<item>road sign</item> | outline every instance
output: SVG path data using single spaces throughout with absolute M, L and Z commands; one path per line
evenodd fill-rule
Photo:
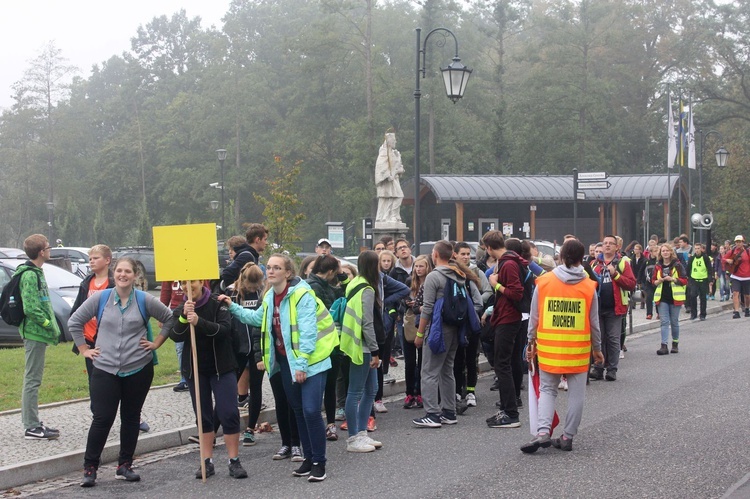
M 586 198 L 586 196 L 584 192 L 577 192 L 577 199 L 580 200 L 585 200 Z
M 608 178 L 607 172 L 582 172 L 578 174 L 578 181 L 585 180 L 604 180 Z
M 608 189 L 612 184 L 608 181 L 589 181 L 585 182 L 578 182 L 578 190 L 587 190 L 604 189 Z

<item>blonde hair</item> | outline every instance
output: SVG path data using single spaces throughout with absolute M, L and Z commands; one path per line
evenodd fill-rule
M 391 261 L 391 270 L 395 266 L 396 260 L 395 254 L 392 251 L 388 250 L 384 250 L 380 252 L 378 261 L 379 263 L 380 270 L 382 271 L 382 262 L 384 257 L 390 257 Z
M 670 255 L 671 261 L 679 260 L 678 259 L 677 255 L 674 249 L 670 244 L 666 243 L 661 245 L 660 245 L 657 259 L 659 263 L 663 263 L 662 249 L 666 247 L 667 248 L 669 249 L 671 256 Z
M 102 257 L 112 259 L 112 252 L 110 248 L 106 245 L 102 244 L 98 244 L 91 247 L 88 252 L 89 257 L 93 253 L 99 253 Z
M 424 255 L 418 255 L 414 260 L 412 267 L 411 286 L 411 290 L 415 297 L 419 289 L 426 279 L 426 275 L 430 273 L 433 269 L 432 263 L 431 259 Z M 416 264 L 420 262 L 425 262 L 427 271 L 424 277 L 419 277 L 416 273 Z
M 254 291 L 250 287 L 255 287 L 258 292 L 262 291 L 262 285 L 265 277 L 262 270 L 260 268 L 255 262 L 248 262 L 242 268 L 234 286 L 240 297 L 242 297 Z

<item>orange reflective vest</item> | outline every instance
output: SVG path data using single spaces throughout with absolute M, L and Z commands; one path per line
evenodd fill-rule
M 556 374 L 565 374 L 582 373 L 588 370 L 591 348 L 591 334 L 589 316 L 593 300 L 596 299 L 596 283 L 588 278 L 574 284 L 566 284 L 551 272 L 537 278 L 536 284 L 538 292 L 537 301 L 539 320 L 537 330 L 537 350 L 540 370 Z

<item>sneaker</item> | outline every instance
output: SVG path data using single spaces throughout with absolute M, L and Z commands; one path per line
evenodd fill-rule
M 186 381 L 182 381 L 177 384 L 177 385 L 173 387 L 173 391 L 176 392 L 184 392 L 189 391 L 189 387 Z
M 348 430 L 348 426 L 347 421 L 344 421 L 340 426 L 339 428 L 343 431 L 347 431 Z
M 301 464 L 297 469 L 292 472 L 292 475 L 300 477 L 309 475 L 312 469 L 312 461 L 309 459 L 304 459 Z
M 337 441 L 338 439 L 337 428 L 335 423 L 331 423 L 327 425 L 326 430 L 326 439 L 330 441 Z
M 347 444 L 346 448 L 347 452 L 360 453 L 374 452 L 376 450 L 374 446 L 368 443 L 359 436 L 362 434 L 357 434 L 346 439 Z
M 238 396 L 237 405 L 240 410 L 249 408 L 249 404 L 250 398 L 249 400 L 249 395 L 247 395 L 243 397 Z
M 520 449 L 522 452 L 530 454 L 535 452 L 540 448 L 547 448 L 551 446 L 552 442 L 549 433 L 538 434 L 538 435 L 528 443 L 520 447 Z
M 674 354 L 675 354 L 679 353 L 678 344 L 678 342 L 674 341 L 672 343 L 671 353 Z
M 417 395 L 416 398 L 416 407 L 418 408 L 422 408 L 424 407 L 423 400 L 421 395 Z
M 746 317 L 750 317 L 750 308 L 745 308 L 744 312 L 744 316 Z
M 517 408 L 522 408 L 523 406 L 523 401 L 522 397 L 518 396 L 516 399 Z
M 291 461 L 294 462 L 302 462 L 305 460 L 303 455 L 302 450 L 299 446 L 292 446 L 291 451 Z
M 144 433 L 149 432 L 150 428 L 150 426 L 145 421 L 141 421 L 139 426 L 139 430 Z
M 662 343 L 660 348 L 656 353 L 661 356 L 662 355 L 668 355 L 669 353 L 669 351 L 667 345 Z
M 215 468 L 214 464 L 211 460 L 211 458 L 205 458 L 205 464 L 206 478 L 215 475 Z M 195 474 L 195 479 L 202 479 L 202 471 L 199 466 Z
M 288 446 L 284 445 L 272 456 L 272 460 L 281 460 L 286 459 L 291 457 L 291 448 Z
M 244 446 L 252 446 L 256 444 L 256 440 L 254 435 L 254 431 L 248 429 L 243 433 L 242 444 Z
M 496 415 L 492 417 L 490 421 L 487 422 L 488 426 L 492 428 L 517 428 L 521 426 L 520 422 L 518 417 L 512 418 L 506 414 L 502 411 L 498 411 Z
M 616 381 L 617 377 L 617 372 L 615 371 L 608 370 L 606 374 L 605 379 L 607 381 Z
M 595 368 L 590 371 L 589 376 L 588 376 L 590 380 L 600 380 L 604 379 L 603 370 L 602 370 Z
M 51 440 L 59 438 L 59 434 L 52 431 L 48 428 L 40 424 L 40 426 L 33 428 L 27 429 L 24 435 L 25 439 L 34 440 Z
M 95 467 L 91 465 L 87 465 L 89 466 L 85 466 L 83 479 L 80 486 L 85 488 L 92 487 L 96 485 L 97 471 Z
M 377 430 L 377 425 L 374 416 L 370 416 L 368 420 L 367 427 L 367 431 L 369 432 L 373 432 Z
M 380 413 L 386 413 L 389 411 L 388 410 L 381 400 L 376 400 L 374 403 L 374 408 L 375 412 Z
M 59 435 L 60 433 L 60 431 L 58 429 L 50 427 L 46 425 L 41 421 L 39 422 L 40 426 L 44 428 L 50 433 Z
M 565 451 L 572 451 L 572 438 L 570 439 L 561 437 L 557 438 L 551 440 L 552 446 L 558 449 Z
M 739 319 L 740 317 L 740 313 L 739 311 L 735 311 L 734 310 L 732 319 Z
M 308 477 L 308 482 L 320 482 L 326 479 L 327 476 L 325 470 L 325 464 L 319 463 L 313 463 L 311 471 Z
M 383 382 L 385 384 L 391 384 L 395 383 L 396 380 L 394 376 L 389 373 L 384 375 Z
M 346 417 L 344 408 L 340 408 L 336 410 L 335 415 L 335 420 L 338 421 L 342 421 L 346 420 Z
M 495 379 L 494 383 L 493 384 L 490 388 L 490 391 L 499 391 L 499 380 Z
M 367 443 L 378 449 L 382 448 L 383 444 L 379 441 L 375 440 L 370 437 L 366 431 L 361 431 L 356 435 L 358 436 Z
M 505 416 L 505 412 L 503 410 L 499 410 L 496 414 L 486 419 L 486 423 L 490 423 L 492 421 L 497 417 L 503 418 L 501 417 Z
M 190 435 L 192 436 L 188 437 L 188 441 L 191 443 L 197 444 L 199 445 L 200 444 L 200 440 L 198 435 Z M 214 436 L 213 444 L 214 448 L 216 444 L 216 439 Z
M 442 424 L 440 415 L 432 414 L 426 414 L 425 416 L 420 418 L 416 418 L 412 420 L 413 424 L 419 427 L 438 428 L 442 428 Z
M 706 319 L 706 317 L 705 316 L 701 316 L 700 319 L 700 321 L 705 321 Z
M 460 403 L 461 402 L 463 401 L 461 394 L 457 393 L 456 394 L 456 402 Z
M 230 477 L 239 479 L 243 479 L 248 477 L 246 470 L 242 466 L 240 462 L 239 458 L 229 459 L 229 464 L 228 468 Z
M 568 389 L 568 383 L 566 378 L 562 376 L 559 384 L 557 389 L 567 391 Z
M 132 470 L 132 465 L 128 462 L 122 464 L 117 467 L 116 474 L 115 478 L 119 480 L 124 480 L 130 482 L 135 482 L 140 481 L 140 476 Z
M 392 356 L 390 359 L 390 367 L 398 367 L 398 363 L 394 357 Z
M 692 321 L 698 321 L 698 317 L 697 315 L 695 316 L 691 316 L 690 319 Z
M 477 405 L 475 393 L 471 392 L 466 395 L 466 397 L 465 401 L 467 406 L 472 407 L 476 407 Z
M 454 425 L 458 423 L 456 416 L 456 415 L 445 411 L 444 410 L 440 416 L 440 420 L 441 424 L 452 425 Z
M 625 358 L 625 354 L 624 350 L 620 350 L 619 357 L 619 359 L 623 359 Z
M 404 409 L 410 409 L 416 406 L 416 399 L 414 396 L 410 395 L 406 395 L 403 406 Z
M 651 320 L 653 317 L 653 315 L 651 314 L 647 314 L 646 317 L 647 320 Z

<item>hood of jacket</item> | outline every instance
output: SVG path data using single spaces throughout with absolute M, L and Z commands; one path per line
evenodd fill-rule
M 589 278 L 582 265 L 569 268 L 564 265 L 560 265 L 553 269 L 553 273 L 563 282 L 567 284 L 575 284 Z
M 42 269 L 29 260 L 28 260 L 18 266 L 14 272 L 14 276 L 26 270 L 30 269 L 38 273 L 43 277 L 44 275 Z
M 438 273 L 444 276 L 449 279 L 453 280 L 460 284 L 465 284 L 466 280 L 466 276 L 458 267 L 453 264 L 446 265 L 448 266 L 443 265 L 436 267 L 433 271 Z
M 510 250 L 508 250 L 500 257 L 499 261 L 511 260 L 519 263 L 523 266 L 528 266 L 529 262 L 523 258 L 515 252 Z

